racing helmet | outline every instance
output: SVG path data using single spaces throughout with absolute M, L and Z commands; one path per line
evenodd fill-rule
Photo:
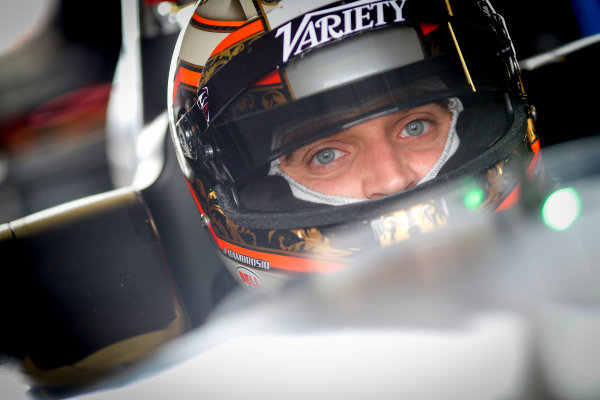
M 443 228 L 461 213 L 453 210 L 442 187 L 468 178 L 480 191 L 479 201 L 466 212 L 499 211 L 517 202 L 524 169 L 531 177 L 539 173 L 539 143 L 533 124 L 534 111 L 525 96 L 514 48 L 503 19 L 486 0 L 362 0 L 346 1 L 310 0 L 200 0 L 178 40 L 171 64 L 168 96 L 170 129 L 181 168 L 211 237 L 229 271 L 243 286 L 266 294 L 296 274 L 331 273 L 345 268 L 364 250 L 390 245 Z M 401 110 L 432 103 L 449 104 L 461 103 L 455 127 L 459 143 L 431 180 L 386 197 L 337 205 L 311 201 L 295 196 L 289 181 L 283 175 L 270 173 L 278 159 L 303 146 L 361 123 Z

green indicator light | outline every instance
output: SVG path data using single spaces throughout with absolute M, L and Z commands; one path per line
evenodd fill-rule
M 483 202 L 484 198 L 484 192 L 481 188 L 473 186 L 467 190 L 464 199 L 464 205 L 466 209 L 470 210 L 474 210 L 478 208 Z
M 581 200 L 577 191 L 573 188 L 562 188 L 550 194 L 543 204 L 541 210 L 543 222 L 551 229 L 557 231 L 562 231 L 568 229 L 578 218 L 581 212 Z

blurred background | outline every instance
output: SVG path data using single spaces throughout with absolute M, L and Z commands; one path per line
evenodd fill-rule
M 190 0 L 163 2 L 152 0 L 106 0 L 90 8 L 88 2 L 74 0 L 33 0 L 25 2 L 4 3 L 0 16 L 0 179 L 0 223 L 71 200 L 130 184 L 136 161 L 134 142 L 141 130 L 166 109 L 166 86 L 171 53 L 181 26 L 174 16 L 179 7 L 190 4 Z
M 88 2 L 73 0 L 29 0 L 25 2 L 3 2 L 0 20 L 0 223 L 64 202 L 132 183 L 131 171 L 136 161 L 133 144 L 140 131 L 166 109 L 166 85 L 171 52 L 181 25 L 174 17 L 174 11 L 191 2 L 184 0 L 170 2 L 151 0 L 106 0 L 91 7 Z M 543 147 L 578 138 L 600 134 L 593 117 L 600 84 L 596 76 L 599 45 L 589 44 L 542 66 L 525 67 L 523 71 L 525 87 L 538 112 L 537 128 Z M 537 55 L 585 38 L 592 38 L 600 32 L 600 2 L 596 0 L 521 1 L 505 0 L 494 2 L 495 9 L 505 17 L 519 60 L 525 61 Z

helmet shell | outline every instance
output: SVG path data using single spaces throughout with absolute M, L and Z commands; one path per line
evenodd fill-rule
M 522 168 L 532 176 L 538 171 L 539 144 L 522 84 L 512 44 L 503 20 L 487 1 L 361 0 L 347 2 L 274 0 L 270 1 L 204 0 L 198 2 L 188 25 L 182 30 L 172 60 L 168 94 L 170 126 L 180 165 L 199 210 L 227 268 L 243 286 L 265 294 L 298 273 L 330 273 L 342 269 L 354 260 L 361 251 L 405 241 L 410 238 L 440 229 L 467 211 L 462 201 L 474 185 L 482 194 L 474 212 L 503 210 L 518 199 Z M 311 74 L 312 69 L 325 64 L 316 56 L 332 49 L 352 48 L 361 38 L 386 32 L 388 26 L 407 25 L 418 34 L 421 46 L 431 32 L 444 32 L 457 61 L 455 67 L 460 73 L 455 87 L 447 84 L 434 92 L 426 92 L 420 102 L 457 95 L 472 105 L 471 118 L 465 116 L 462 126 L 473 125 L 472 130 L 482 129 L 486 122 L 477 122 L 476 115 L 487 112 L 476 104 L 487 95 L 512 113 L 511 121 L 493 139 L 474 147 L 465 146 L 462 152 L 439 178 L 431 182 L 384 199 L 330 209 L 275 210 L 282 190 L 270 187 L 272 204 L 259 211 L 240 208 L 234 186 L 250 167 L 258 169 L 278 154 L 269 153 L 258 163 L 234 164 L 245 155 L 243 151 L 222 163 L 216 162 L 222 154 L 239 148 L 250 151 L 243 140 L 231 144 L 230 137 L 252 138 L 265 121 L 277 121 L 277 112 L 287 106 L 287 115 L 299 104 L 327 94 L 344 87 L 360 84 L 361 79 L 389 74 L 390 66 L 368 72 L 361 66 L 358 74 L 328 87 L 322 77 L 335 70 L 324 68 L 324 74 Z M 436 66 L 431 59 L 403 61 L 402 71 L 421 71 L 427 63 Z M 308 66 L 313 53 L 316 61 L 292 80 L 294 62 Z M 481 28 L 487 37 L 476 42 L 464 33 Z M 257 179 L 252 185 L 255 191 L 263 191 L 269 185 Z M 484 63 L 474 58 L 478 52 L 490 55 Z M 409 47 L 398 45 L 402 54 L 410 53 Z M 265 132 L 277 131 L 281 126 L 271 125 Z M 253 142 L 266 143 L 274 137 L 269 136 Z M 468 185 L 449 185 L 468 179 Z M 492 61 L 494 72 L 485 70 Z

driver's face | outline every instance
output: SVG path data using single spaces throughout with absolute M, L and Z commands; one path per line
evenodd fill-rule
M 280 159 L 280 169 L 298 182 L 313 190 L 324 194 L 360 198 L 371 199 L 398 192 L 416 185 L 429 171 L 435 164 L 441 155 L 448 135 L 452 119 L 452 115 L 445 104 L 432 103 L 424 106 L 401 111 L 365 122 L 305 146 Z

